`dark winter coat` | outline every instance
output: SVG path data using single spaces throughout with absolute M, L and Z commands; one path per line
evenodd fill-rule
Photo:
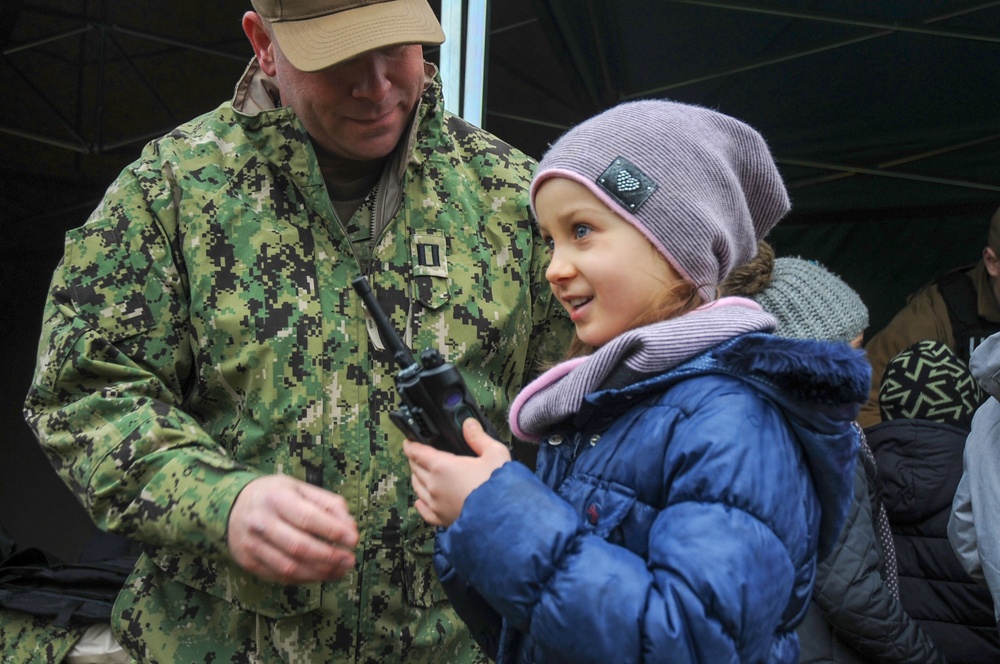
M 891 534 L 885 533 L 886 543 L 878 529 L 877 516 L 881 498 L 881 486 L 873 459 L 860 453 L 854 476 L 854 497 L 843 529 L 834 549 L 818 566 L 814 595 L 806 619 L 797 629 L 801 641 L 801 664 L 942 664 L 945 660 L 934 643 L 915 620 L 905 612 L 886 579 L 887 574 L 896 575 L 895 565 L 887 569 L 886 561 L 892 547 Z
M 962 474 L 962 458 L 967 430 L 927 420 L 889 420 L 866 430 L 883 482 L 883 496 L 893 530 L 900 578 L 900 597 L 905 609 L 934 640 L 951 664 L 1000 662 L 1000 637 L 994 619 L 993 603 L 987 588 L 975 582 L 963 569 L 948 540 L 947 525 L 956 488 Z

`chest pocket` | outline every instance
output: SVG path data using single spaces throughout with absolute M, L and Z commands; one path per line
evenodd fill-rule
M 614 543 L 622 543 L 624 536 L 620 527 L 633 508 L 636 502 L 635 492 L 626 486 L 585 475 L 576 475 L 567 479 L 559 489 L 559 495 L 569 502 L 581 516 L 584 524 L 594 534 Z

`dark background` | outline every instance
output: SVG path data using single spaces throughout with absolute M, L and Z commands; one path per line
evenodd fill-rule
M 902 305 L 906 294 L 949 267 L 975 261 L 981 253 L 989 217 L 1000 204 L 1000 3 L 934 0 L 798 0 L 716 3 L 698 0 L 500 0 L 491 4 L 485 128 L 537 158 L 566 128 L 622 100 L 661 96 L 712 107 L 751 123 L 767 137 L 790 190 L 794 210 L 771 236 L 779 255 L 799 255 L 823 262 L 857 289 L 871 309 L 873 333 Z M 49 466 L 19 414 L 34 365 L 43 302 L 51 272 L 60 258 L 64 232 L 83 223 L 117 173 L 138 154 L 144 142 L 227 100 L 251 53 L 239 23 L 249 0 L 192 1 L 7 0 L 0 5 L 0 88 L 5 92 L 0 117 L 2 340 L 7 356 L 0 379 L 0 525 L 22 546 L 39 546 L 72 561 L 94 526 Z M 427 50 L 428 59 L 438 61 L 437 49 Z

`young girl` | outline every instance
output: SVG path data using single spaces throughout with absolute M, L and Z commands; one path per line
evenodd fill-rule
M 546 278 L 577 328 L 568 358 L 532 382 L 513 403 L 509 422 L 516 436 L 541 443 L 536 475 L 510 459 L 507 449 L 468 419 L 463 432 L 478 457 L 458 457 L 409 441 L 405 445 L 420 514 L 438 527 L 436 568 L 452 602 L 490 656 L 500 662 L 797 662 L 799 651 L 794 629 L 808 607 L 817 559 L 837 538 L 851 495 L 857 438 L 850 424 L 867 395 L 869 372 L 862 354 L 845 345 L 770 336 L 776 320 L 747 298 L 716 298 L 717 284 L 756 252 L 756 245 L 790 208 L 786 192 L 763 137 L 735 119 L 704 108 L 661 100 L 622 104 L 574 128 L 553 145 L 540 164 L 531 189 L 533 207 L 552 254 Z

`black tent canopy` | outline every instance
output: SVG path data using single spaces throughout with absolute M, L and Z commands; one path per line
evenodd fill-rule
M 1000 127 L 997 113 L 1000 39 L 1000 8 L 997 3 L 921 2 L 716 2 L 707 0 L 604 2 L 537 0 L 534 6 L 547 15 L 548 40 L 593 111 L 629 99 L 665 97 L 712 107 L 750 122 L 767 136 L 795 197 L 797 216 L 813 213 L 952 205 L 1000 199 L 996 158 Z
M 772 235 L 779 254 L 799 254 L 822 261 L 850 282 L 861 293 L 872 312 L 872 331 L 879 329 L 903 302 L 905 295 L 949 267 L 977 260 L 984 243 L 987 222 L 1000 200 L 1000 3 L 940 0 L 925 2 L 845 0 L 722 1 L 706 0 L 532 0 L 542 35 L 565 78 L 557 89 L 575 110 L 561 118 L 576 121 L 621 101 L 644 98 L 667 98 L 711 107 L 749 122 L 766 136 L 792 195 L 793 211 Z M 488 119 L 500 135 L 515 135 L 520 127 L 506 115 L 532 118 L 532 104 L 491 91 Z M 508 60 L 517 49 L 494 46 L 490 53 Z

